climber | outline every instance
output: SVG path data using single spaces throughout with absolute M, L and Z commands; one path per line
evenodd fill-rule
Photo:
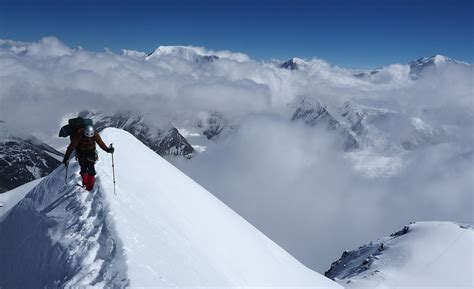
M 96 142 L 100 147 L 100 148 L 109 153 L 113 153 L 114 149 L 111 144 L 108 148 L 101 138 L 99 134 L 95 132 L 92 125 L 87 125 L 78 130 L 72 137 L 72 139 L 66 151 L 63 162 L 64 166 L 68 166 L 70 156 L 75 149 L 76 153 L 76 158 L 80 165 L 81 169 L 80 173 L 82 178 L 83 187 L 90 192 L 93 188 L 95 180 L 95 164 L 98 159 L 96 148 Z

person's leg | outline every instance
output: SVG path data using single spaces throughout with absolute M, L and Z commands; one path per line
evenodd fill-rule
M 89 174 L 87 173 L 85 173 L 81 175 L 82 177 L 83 183 L 82 185 L 85 189 L 88 185 L 89 181 Z
M 93 189 L 95 182 L 95 175 L 89 174 L 89 183 L 87 189 L 89 191 L 91 191 Z
M 82 178 L 82 185 L 85 189 L 86 188 L 89 182 L 89 175 L 87 171 L 87 167 L 85 162 L 83 161 L 81 161 L 80 164 L 81 169 L 80 174 Z
M 88 181 L 86 186 L 86 190 L 90 191 L 93 189 L 95 181 L 95 171 L 94 162 L 88 161 L 87 164 L 87 172 L 88 178 L 87 176 Z

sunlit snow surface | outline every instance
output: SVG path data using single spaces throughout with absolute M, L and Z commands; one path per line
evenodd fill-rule
M 117 196 L 112 195 L 112 179 L 109 156 L 101 154 L 102 161 L 98 167 L 98 172 L 101 177 L 101 188 L 108 192 L 111 213 L 119 235 L 122 240 L 127 261 L 128 271 L 132 286 L 300 286 L 334 286 L 329 280 L 306 268 L 200 186 L 132 137 L 122 131 L 111 129 L 102 132 L 102 138 L 118 147 L 115 155 L 117 186 Z
M 94 285 L 99 287 L 120 286 L 156 286 L 185 287 L 212 286 L 219 288 L 233 287 L 340 288 L 335 282 L 305 267 L 203 188 L 145 146 L 130 134 L 117 129 L 106 129 L 101 136 L 107 142 L 113 142 L 116 149 L 114 156 L 116 180 L 116 195 L 114 195 L 111 156 L 101 151 L 97 165 L 98 181 L 93 191 L 89 193 L 76 185 L 80 180 L 77 163 L 72 160 L 66 184 L 64 167 L 59 168 L 47 177 L 11 210 L 0 225 L 0 287 L 10 288 L 29 287 Z

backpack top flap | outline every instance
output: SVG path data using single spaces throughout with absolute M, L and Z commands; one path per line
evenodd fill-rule
M 84 125 L 84 119 L 81 117 L 76 117 L 78 118 L 73 118 L 68 120 L 69 125 L 73 128 L 77 129 L 83 127 Z
M 59 137 L 66 137 L 70 135 L 71 133 L 71 126 L 69 124 L 62 126 L 59 132 Z

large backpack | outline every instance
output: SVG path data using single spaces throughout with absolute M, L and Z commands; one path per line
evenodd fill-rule
M 73 140 L 72 139 L 77 133 L 79 129 L 83 128 L 88 125 L 93 125 L 93 121 L 92 120 L 87 118 L 77 117 L 78 118 L 73 118 L 68 120 L 68 124 L 61 127 L 60 131 L 59 132 L 59 137 L 67 137 L 69 136 L 71 141 Z

